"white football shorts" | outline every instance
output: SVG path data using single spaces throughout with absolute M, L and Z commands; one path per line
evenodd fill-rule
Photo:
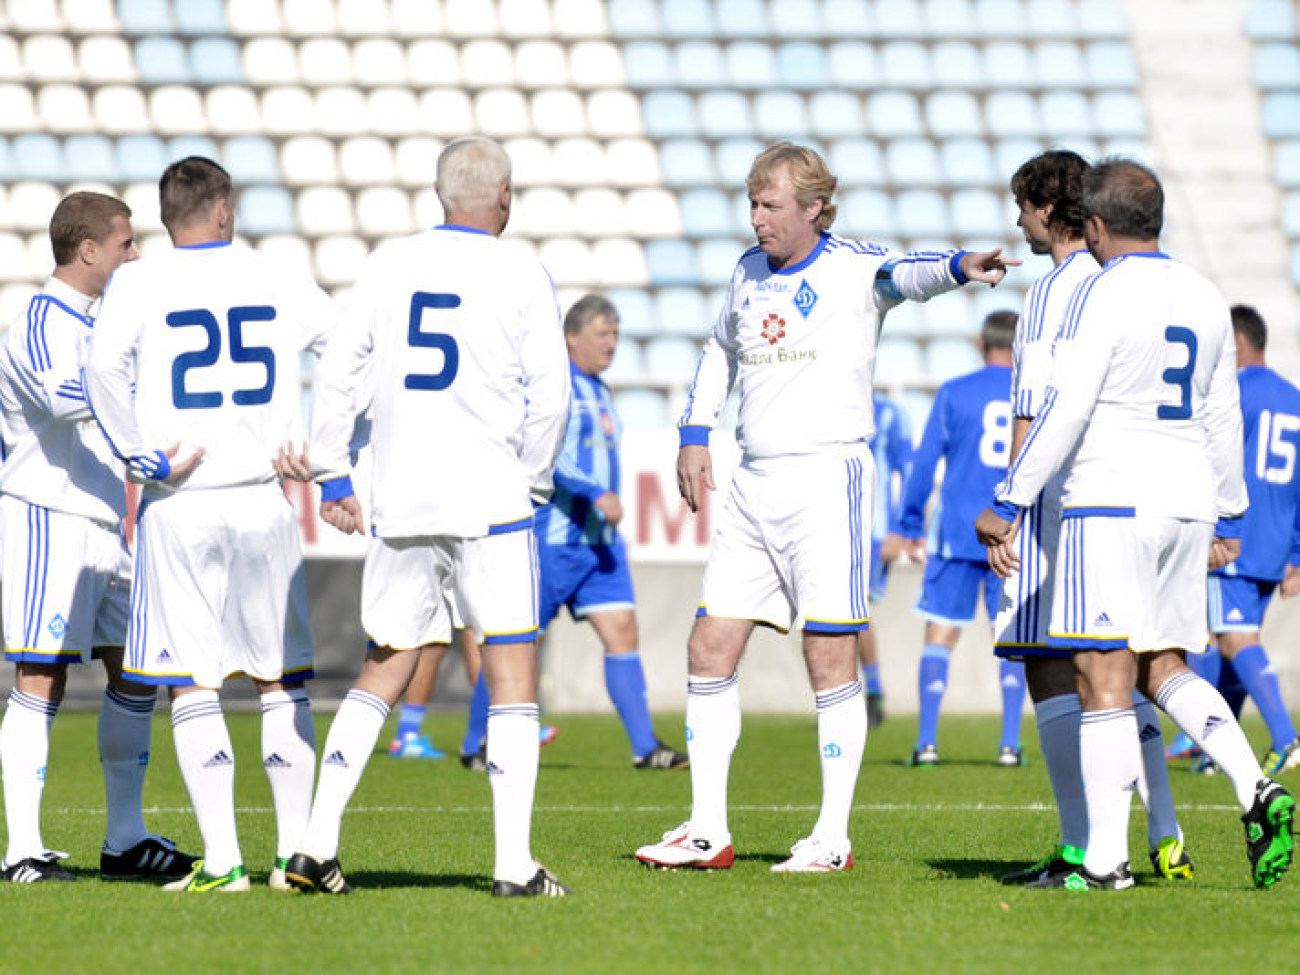
M 132 560 L 121 531 L 78 515 L 51 510 L 10 496 L 0 497 L 0 536 L 3 540 L 0 568 L 4 582 L 1 600 L 6 660 L 46 664 L 90 661 L 94 647 L 123 647 L 126 638 Z
M 529 643 L 537 639 L 539 579 L 536 542 L 531 519 L 502 526 L 504 530 L 481 537 L 423 536 L 400 538 L 373 537 L 365 559 L 362 588 L 362 627 L 374 645 L 396 649 L 412 649 L 433 643 L 447 643 L 451 640 L 454 613 L 488 645 Z
M 1055 580 L 1055 563 L 1060 531 L 1061 506 L 1060 481 L 1054 479 L 1044 490 L 1035 504 L 1025 509 L 1016 543 L 1021 566 L 1017 573 L 1003 581 L 994 628 L 994 645 L 997 656 L 1017 659 L 1028 657 L 1069 657 L 1070 651 L 1047 646 Z
M 868 628 L 873 495 L 875 471 L 871 450 L 864 444 L 846 445 L 816 454 L 763 459 L 747 458 L 737 467 L 717 522 L 705 571 L 699 615 L 752 620 L 786 631 L 800 615 L 806 632 L 852 633 Z
M 187 491 L 147 501 L 140 511 L 126 670 L 131 678 L 146 683 L 219 688 L 227 676 L 242 675 L 266 681 L 296 681 L 312 676 L 312 649 L 305 578 L 296 513 L 277 482 L 243 487 Z
M 1214 525 L 1159 516 L 1115 515 L 1120 509 L 1066 508 L 1063 513 L 1049 645 L 1076 650 L 1132 648 L 1137 653 L 1168 649 L 1204 652 L 1207 640 L 1205 572 Z

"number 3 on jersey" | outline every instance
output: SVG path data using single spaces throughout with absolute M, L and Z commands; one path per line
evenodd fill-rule
M 1180 391 L 1180 402 L 1176 405 L 1160 405 L 1157 409 L 1158 419 L 1189 419 L 1192 415 L 1192 401 L 1191 382 L 1195 369 L 1198 347 L 1197 335 L 1192 330 L 1179 326 L 1168 326 L 1165 331 L 1165 337 L 1170 345 L 1184 345 L 1187 350 L 1187 361 L 1183 366 L 1165 368 L 1160 377 L 1165 383 L 1175 386 Z
M 412 295 L 407 343 L 413 348 L 430 348 L 439 350 L 443 357 L 442 367 L 437 373 L 408 373 L 403 384 L 409 390 L 438 391 L 448 388 L 456 377 L 459 367 L 459 349 L 454 337 L 444 332 L 423 330 L 425 311 L 450 310 L 458 308 L 462 303 L 459 294 L 416 292 Z
M 200 327 L 206 332 L 206 345 L 202 348 L 180 354 L 175 358 L 172 368 L 173 405 L 178 409 L 200 409 L 220 407 L 224 400 L 223 392 L 214 390 L 195 392 L 187 387 L 187 373 L 216 365 L 221 358 L 222 346 L 221 328 L 215 316 L 208 309 L 191 309 L 168 314 L 166 321 L 171 328 Z M 267 346 L 245 345 L 243 338 L 243 325 L 247 322 L 270 322 L 276 318 L 275 308 L 268 306 L 245 306 L 228 309 L 229 361 L 260 365 L 266 374 L 262 386 L 232 391 L 231 398 L 235 405 L 258 405 L 270 402 L 275 385 L 276 363 L 273 349 Z

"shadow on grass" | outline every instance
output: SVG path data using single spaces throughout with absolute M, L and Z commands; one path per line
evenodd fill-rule
M 928 865 L 939 874 L 940 878 L 966 880 L 989 879 L 997 882 L 1004 876 L 1027 867 L 1029 863 L 1023 860 L 945 859 L 926 860 Z
M 349 871 L 346 876 L 349 883 L 357 890 L 374 889 L 453 889 L 458 888 L 487 893 L 491 891 L 491 878 L 481 875 L 416 873 L 404 871 Z

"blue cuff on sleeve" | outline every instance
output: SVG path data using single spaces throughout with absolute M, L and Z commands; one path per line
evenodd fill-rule
M 997 500 L 992 505 L 992 510 L 1000 517 L 1008 521 L 1014 521 L 1020 511 L 1020 507 L 1006 500 Z
M 679 427 L 679 446 L 683 447 L 695 445 L 708 447 L 709 443 L 710 428 L 703 425 L 687 425 Z
M 169 459 L 162 451 L 154 451 L 149 453 L 132 456 L 129 460 L 129 467 L 147 480 L 164 481 L 169 477 L 171 470 Z
M 320 482 L 322 501 L 338 501 L 355 494 L 349 475 Z
M 968 252 L 961 250 L 953 254 L 949 262 L 949 269 L 959 285 L 963 285 L 967 283 L 969 279 L 962 271 L 960 265 L 962 257 Z
M 1235 518 L 1220 518 L 1216 526 L 1215 534 L 1217 538 L 1232 539 L 1240 539 L 1242 536 L 1243 517 L 1237 517 Z

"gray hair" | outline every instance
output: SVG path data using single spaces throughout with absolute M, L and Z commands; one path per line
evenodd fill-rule
M 579 335 L 594 319 L 604 316 L 614 323 L 619 323 L 619 316 L 616 308 L 611 301 L 601 295 L 587 294 L 578 300 L 569 310 L 564 319 L 564 334 L 569 335 Z
M 475 212 L 495 207 L 498 193 L 503 185 L 508 185 L 511 177 L 511 163 L 508 155 L 498 143 L 485 137 L 471 136 L 455 140 L 446 145 L 437 159 L 436 191 L 447 212 Z

